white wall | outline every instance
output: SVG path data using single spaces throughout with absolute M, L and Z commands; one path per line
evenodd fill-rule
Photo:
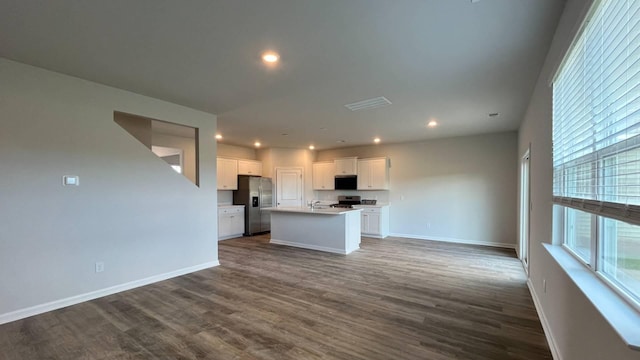
M 160 278 L 215 265 L 217 261 L 217 237 L 215 116 L 165 102 L 0 58 L 0 164 L 2 171 L 0 179 L 0 323 Z M 166 163 L 114 122 L 114 110 L 200 128 L 200 188 L 173 170 Z M 62 175 L 79 175 L 79 187 L 62 187 Z M 104 261 L 105 272 L 95 273 L 96 261 Z
M 540 75 L 519 133 L 519 154 L 523 155 L 531 143 L 531 191 L 532 209 L 530 215 L 530 282 L 532 290 L 540 302 L 542 315 L 548 322 L 548 326 L 560 358 L 566 360 L 612 359 L 621 360 L 640 359 L 640 352 L 629 350 L 619 337 L 540 244 L 551 243 L 552 231 L 552 91 L 549 82 L 574 36 L 591 2 L 582 0 L 569 0 L 566 6 L 542 71 Z M 543 278 L 548 282 L 546 294 L 542 288 Z
M 256 150 L 252 148 L 249 148 L 241 146 L 226 144 L 218 142 L 217 147 L 217 156 L 222 157 L 238 159 L 256 160 Z
M 512 132 L 444 139 L 401 144 L 378 145 L 322 151 L 318 152 L 317 161 L 331 160 L 342 157 L 355 156 L 362 158 L 387 156 L 391 161 L 389 191 L 316 192 L 316 197 L 323 199 L 341 194 L 359 194 L 364 198 L 377 198 L 381 202 L 390 202 L 390 230 L 393 235 L 428 239 L 486 244 L 512 247 L 516 244 L 517 146 L 517 134 Z

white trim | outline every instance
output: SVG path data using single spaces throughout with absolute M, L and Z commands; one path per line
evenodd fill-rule
M 533 300 L 534 304 L 542 325 L 544 333 L 546 338 L 554 360 L 562 360 L 562 357 L 555 342 L 552 334 L 551 329 L 546 316 L 543 311 L 543 308 L 538 297 L 530 277 L 527 281 L 527 285 Z
M 306 244 L 275 239 L 271 238 L 270 243 L 295 247 L 313 250 L 335 253 L 339 254 L 346 255 L 354 251 L 359 249 L 359 247 L 353 249 L 341 250 L 343 249 L 332 248 L 314 245 Z
M 377 234 L 361 233 L 361 236 L 364 237 L 372 238 L 383 239 L 387 237 L 388 236 L 384 236 Z
M 427 236 L 410 234 L 390 233 L 389 236 L 400 237 L 422 240 L 430 240 L 435 241 L 455 243 L 476 245 L 496 247 L 503 248 L 515 249 L 517 244 L 505 243 L 501 243 L 473 240 L 461 239 L 442 237 Z
M 238 238 L 242 238 L 243 236 L 243 234 L 241 233 L 237 234 L 236 234 L 225 236 L 220 237 L 219 236 L 218 241 L 222 241 L 230 239 Z
M 97 290 L 82 294 L 37 305 L 3 314 L 0 314 L 0 324 L 3 324 L 51 311 L 88 301 L 109 295 L 139 287 L 202 270 L 220 265 L 219 260 L 213 261 L 149 277 Z

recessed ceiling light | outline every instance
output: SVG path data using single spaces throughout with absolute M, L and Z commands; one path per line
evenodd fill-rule
M 278 62 L 279 60 L 279 55 L 276 53 L 272 51 L 268 51 L 262 54 L 262 58 L 264 62 L 270 64 L 274 64 Z
M 377 137 L 373 139 L 374 143 L 380 143 L 381 139 Z
M 315 149 L 314 145 L 310 145 L 309 148 L 310 150 L 314 150 Z
M 487 115 L 490 117 L 497 117 L 501 114 L 497 112 L 495 113 L 491 113 Z
M 257 141 L 254 143 L 255 148 L 256 147 L 260 147 L 261 145 L 261 143 Z
M 223 138 L 221 134 L 216 134 L 215 137 L 216 139 L 221 140 Z
M 437 121 L 433 120 L 431 120 L 427 125 L 427 126 L 432 128 L 437 126 L 438 125 Z

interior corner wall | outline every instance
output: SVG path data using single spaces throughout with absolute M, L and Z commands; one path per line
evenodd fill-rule
M 162 146 L 183 150 L 183 165 L 182 174 L 194 184 L 198 184 L 196 167 L 197 155 L 197 143 L 194 137 L 189 138 L 181 136 L 158 133 L 152 133 L 152 144 L 156 146 Z
M 91 298 L 217 264 L 216 149 L 215 137 L 216 119 L 214 115 L 57 73 L 0 58 L 0 164 L 2 168 L 0 183 L 0 323 L 31 315 Z M 200 187 L 174 171 L 140 142 L 114 122 L 114 110 L 199 128 L 200 160 Z M 79 186 L 62 186 L 63 175 L 79 175 Z M 104 272 L 96 273 L 95 262 L 104 262 Z
M 552 89 L 549 84 L 555 70 L 560 63 L 588 10 L 593 1 L 569 0 L 566 5 L 552 43 L 519 132 L 519 157 L 523 156 L 530 145 L 530 194 L 532 205 L 530 215 L 530 240 L 529 263 L 530 289 L 538 302 L 541 319 L 558 359 L 569 360 L 594 360 L 605 359 L 628 360 L 640 358 L 640 352 L 629 350 L 621 339 L 595 308 L 544 249 L 542 244 L 552 242 L 552 179 L 553 175 L 552 156 Z M 546 280 L 546 293 L 543 289 L 543 280 Z
M 516 242 L 517 150 L 517 132 L 499 133 L 397 144 L 385 144 L 320 151 L 317 156 L 317 161 L 325 161 L 343 157 L 356 156 L 360 158 L 385 157 L 390 158 L 390 190 L 384 191 L 317 191 L 315 196 L 322 200 L 341 194 L 358 194 L 364 199 L 377 198 L 378 202 L 390 202 L 390 231 L 392 235 L 423 239 L 471 243 L 497 246 L 514 247 Z

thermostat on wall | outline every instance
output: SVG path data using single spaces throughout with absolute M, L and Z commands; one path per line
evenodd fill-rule
M 70 175 L 66 175 L 64 176 L 63 177 L 63 185 L 66 186 L 78 186 L 79 184 L 79 177 L 77 176 Z

